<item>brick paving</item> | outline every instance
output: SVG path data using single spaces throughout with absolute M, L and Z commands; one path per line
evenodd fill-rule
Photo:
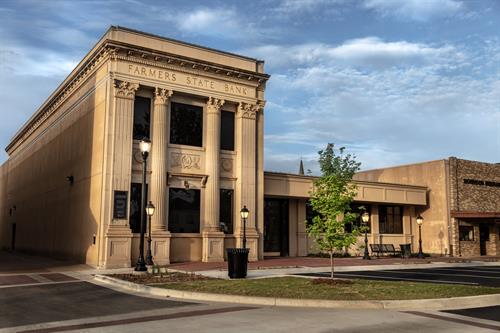
M 426 264 L 434 262 L 452 263 L 478 261 L 500 261 L 500 257 L 496 257 L 473 257 L 469 258 L 449 257 L 434 257 L 422 259 L 412 258 L 408 259 L 385 257 L 378 258 L 374 257 L 370 260 L 363 260 L 359 257 L 353 258 L 334 258 L 334 266 L 364 266 L 368 265 L 417 264 Z M 267 259 L 249 263 L 249 270 L 279 268 L 317 267 L 330 267 L 330 262 L 329 258 L 306 257 L 281 257 L 279 258 L 268 258 Z M 215 263 L 193 262 L 185 262 L 183 263 L 174 263 L 168 266 L 169 268 L 191 272 L 210 270 L 227 270 L 227 263 L 223 262 Z

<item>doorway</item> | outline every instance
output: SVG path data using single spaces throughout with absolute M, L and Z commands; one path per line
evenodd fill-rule
M 289 256 L 289 238 L 288 203 L 288 199 L 283 199 L 265 198 L 264 217 L 264 252 L 270 255 Z
M 481 224 L 479 225 L 480 247 L 480 255 L 482 256 L 487 255 L 487 249 L 486 242 L 490 241 L 489 240 L 489 225 L 487 224 Z

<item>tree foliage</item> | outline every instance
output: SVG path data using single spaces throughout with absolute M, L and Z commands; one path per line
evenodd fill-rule
M 351 211 L 351 204 L 356 194 L 356 186 L 352 183 L 352 179 L 356 171 L 360 169 L 361 163 L 355 161 L 355 155 L 345 154 L 345 147 L 339 148 L 337 153 L 333 143 L 328 143 L 325 149 L 318 152 L 319 156 L 319 164 L 322 175 L 314 181 L 314 187 L 310 199 L 310 204 L 315 214 L 311 221 L 307 224 L 307 233 L 314 238 L 320 250 L 330 253 L 331 271 L 331 276 L 333 279 L 333 255 L 336 250 L 341 251 L 356 243 L 357 239 L 361 231 L 354 222 L 359 218 L 359 213 Z M 346 224 L 352 224 L 351 232 L 346 232 Z

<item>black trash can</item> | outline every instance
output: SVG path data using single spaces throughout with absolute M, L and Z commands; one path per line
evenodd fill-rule
M 247 268 L 249 249 L 247 248 L 226 248 L 227 255 L 228 271 L 228 275 L 231 279 L 238 278 L 245 278 L 247 274 Z
M 400 244 L 401 256 L 404 258 L 410 258 L 411 256 L 411 244 Z

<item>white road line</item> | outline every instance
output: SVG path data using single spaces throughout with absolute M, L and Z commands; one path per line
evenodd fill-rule
M 87 281 L 75 280 L 71 280 L 69 281 L 63 281 L 45 282 L 31 283 L 21 284 L 1 285 L 0 284 L 0 289 L 10 288 L 21 287 L 37 286 L 50 285 L 56 284 L 71 283 L 85 282 Z
M 387 272 L 394 273 L 412 274 L 437 275 L 444 276 L 465 277 L 481 278 L 488 279 L 500 279 L 500 277 L 482 276 L 475 275 L 461 274 L 447 274 L 441 273 L 427 272 L 407 271 L 409 272 L 401 271 L 396 271 L 398 272 L 385 270 L 381 270 L 377 272 L 382 272 L 389 273 Z
M 342 272 L 336 275 L 345 275 L 359 277 L 369 277 L 384 280 L 388 279 L 389 280 L 405 280 L 417 282 L 425 282 L 440 283 L 451 284 L 470 285 L 479 285 L 478 283 L 464 282 L 451 281 L 443 280 L 431 280 L 414 278 L 414 279 L 401 278 L 391 277 L 375 276 L 356 274 L 351 274 Z
M 492 270 L 480 270 L 462 269 L 444 268 L 434 268 L 431 270 L 439 270 L 452 271 L 471 272 L 476 272 L 494 274 L 500 274 L 500 270 L 496 271 Z

